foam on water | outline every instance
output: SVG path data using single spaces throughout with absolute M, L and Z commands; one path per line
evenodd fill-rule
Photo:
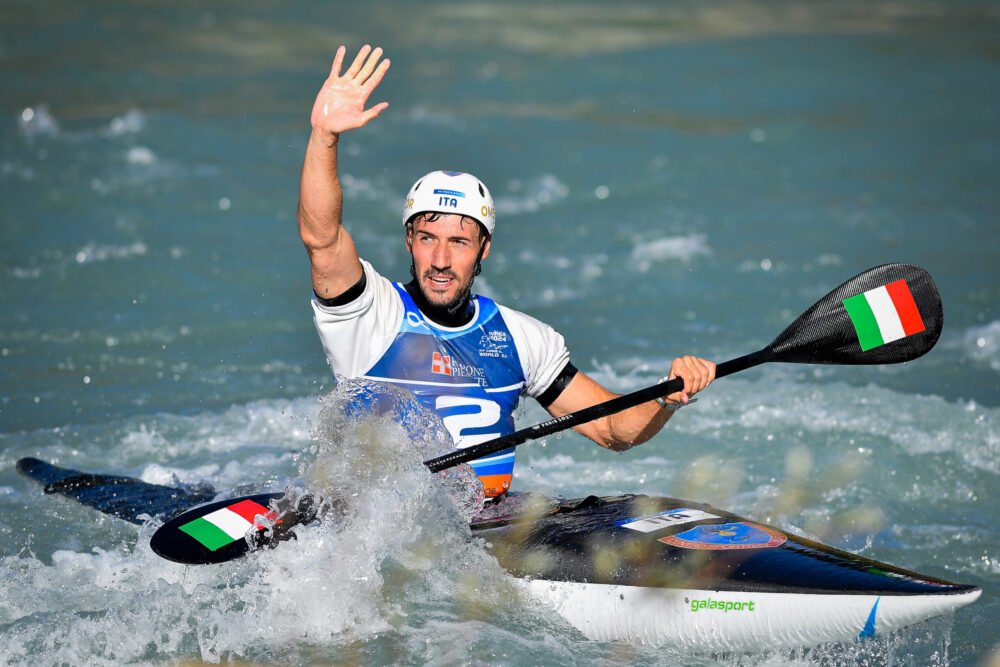
M 984 325 L 968 329 L 959 337 L 946 340 L 945 345 L 950 348 L 960 350 L 966 358 L 973 360 L 977 364 L 988 367 L 995 372 L 1000 372 L 1000 321 L 994 321 Z
M 503 216 L 513 216 L 526 213 L 536 212 L 541 208 L 555 203 L 569 196 L 570 192 L 569 188 L 554 175 L 546 173 L 524 181 L 516 179 L 508 181 L 506 190 L 499 193 L 494 192 L 497 214 Z
M 58 135 L 60 131 L 59 124 L 46 105 L 42 104 L 36 107 L 25 107 L 18 116 L 18 125 L 21 133 L 28 142 L 38 137 L 53 137 Z
M 147 121 L 147 117 L 145 113 L 138 109 L 130 109 L 125 112 L 112 118 L 104 132 L 107 137 L 119 137 L 131 134 L 136 134 L 142 132 L 146 125 Z
M 687 263 L 699 256 L 706 256 L 712 253 L 705 234 L 694 234 L 685 236 L 638 240 L 631 254 L 632 267 L 645 274 L 654 264 L 671 260 L 679 260 Z

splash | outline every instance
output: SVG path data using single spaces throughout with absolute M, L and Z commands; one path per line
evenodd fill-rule
M 437 415 L 423 409 L 409 393 L 378 383 L 347 380 L 323 400 L 313 447 L 300 458 L 301 488 L 291 490 L 292 497 L 312 496 L 319 499 L 321 521 L 296 529 L 296 542 L 256 554 L 239 565 L 252 584 L 242 600 L 247 608 L 269 619 L 266 644 L 239 623 L 220 620 L 213 635 L 201 642 L 202 658 L 215 660 L 230 656 L 274 655 L 274 651 L 324 650 L 332 643 L 340 647 L 395 633 L 407 635 L 417 630 L 411 616 L 426 605 L 459 619 L 497 605 L 501 597 L 515 597 L 503 571 L 476 541 L 470 539 L 469 518 L 483 506 L 483 489 L 471 468 L 464 466 L 432 476 L 421 461 L 451 449 L 451 439 Z
M 438 416 L 422 407 L 410 393 L 387 384 L 358 380 L 347 380 L 324 399 L 312 453 L 316 458 L 303 462 L 300 471 L 310 488 L 324 497 L 337 497 L 350 508 L 368 502 L 385 493 L 415 498 L 434 497 L 438 491 L 443 491 L 467 523 L 483 506 L 484 496 L 482 485 L 470 467 L 465 465 L 443 471 L 434 476 L 438 485 L 427 484 L 431 478 L 422 461 L 447 452 L 453 448 L 451 437 Z
M 519 597 L 506 575 L 469 531 L 468 518 L 483 504 L 482 485 L 466 466 L 433 476 L 421 461 L 451 448 L 451 439 L 438 417 L 422 409 L 408 393 L 367 383 L 345 383 L 322 400 L 311 449 L 297 457 L 301 478 L 292 495 L 309 493 L 329 500 L 323 520 L 296 528 L 296 539 L 221 566 L 186 567 L 159 559 L 147 546 L 158 523 L 151 521 L 140 527 L 113 521 L 104 529 L 84 523 L 74 539 L 48 555 L 32 553 L 30 542 L 23 553 L 0 558 L 0 579 L 6 588 L 0 616 L 6 634 L 0 657 L 3 664 L 63 662 L 96 664 L 149 663 L 196 657 L 204 661 L 255 660 L 289 663 L 331 662 L 358 649 L 388 641 L 420 647 L 429 621 L 454 631 L 485 621 L 489 634 L 523 616 L 523 607 L 509 603 Z M 158 478 L 171 473 L 166 467 L 147 466 L 144 476 Z M 74 506 L 69 510 L 89 517 L 87 509 Z M 436 653 L 436 646 L 412 650 Z M 405 418 L 406 429 L 396 419 Z

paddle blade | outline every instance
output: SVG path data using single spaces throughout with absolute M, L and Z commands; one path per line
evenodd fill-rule
M 158 529 L 151 538 L 150 546 L 157 555 L 169 560 L 185 564 L 216 564 L 236 559 L 250 552 L 254 547 L 244 538 L 253 527 L 256 514 L 269 515 L 269 501 L 283 497 L 278 493 L 268 493 L 224 500 L 203 505 L 189 510 L 173 518 Z
M 942 306 L 939 293 L 929 274 L 920 267 L 903 263 L 893 263 L 874 267 L 850 279 L 829 293 L 805 312 L 770 344 L 775 360 L 779 362 L 853 365 L 899 363 L 920 357 L 934 346 L 940 335 L 943 322 Z

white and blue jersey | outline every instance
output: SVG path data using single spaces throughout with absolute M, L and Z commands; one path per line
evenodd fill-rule
M 446 328 L 426 318 L 400 283 L 395 285 L 378 274 L 367 262 L 362 262 L 366 277 L 365 289 L 355 300 L 340 306 L 327 306 L 313 298 L 315 323 L 331 366 L 338 378 L 361 378 L 389 382 L 412 392 L 421 404 L 439 414 L 458 447 L 468 447 L 515 431 L 513 413 L 522 394 L 537 397 L 547 390 L 569 361 L 563 338 L 545 324 L 479 295 L 472 297 L 473 318 L 460 328 Z M 509 489 L 514 467 L 514 448 L 471 463 L 489 496 L 501 495 Z

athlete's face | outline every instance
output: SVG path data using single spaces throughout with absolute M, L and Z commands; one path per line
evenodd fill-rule
M 427 221 L 422 216 L 415 219 L 406 236 L 406 245 L 413 258 L 416 279 L 426 299 L 433 305 L 448 308 L 458 305 L 469 293 L 481 247 L 483 259 L 488 255 L 490 248 L 490 238 L 481 238 L 478 223 L 455 214 L 444 214 L 434 221 Z

